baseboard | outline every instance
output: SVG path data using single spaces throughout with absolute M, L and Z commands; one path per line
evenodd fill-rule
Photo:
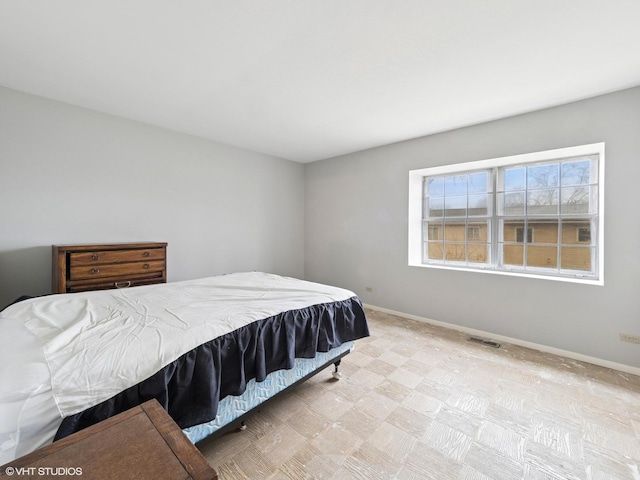
M 456 330 L 468 334 L 476 336 L 483 337 L 548 353 L 554 354 L 568 358 L 635 375 L 640 377 L 640 368 L 618 363 L 548 346 L 525 341 L 515 338 L 498 335 L 488 332 L 456 325 L 389 309 L 367 304 L 363 306 L 372 310 L 426 323 L 441 327 Z

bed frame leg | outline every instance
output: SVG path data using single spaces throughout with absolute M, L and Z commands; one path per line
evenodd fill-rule
M 339 366 L 341 362 L 341 359 L 339 359 L 334 363 L 335 369 L 333 373 L 332 371 L 332 374 L 333 378 L 339 380 L 341 377 L 342 379 L 342 374 L 343 373 L 339 372 Z

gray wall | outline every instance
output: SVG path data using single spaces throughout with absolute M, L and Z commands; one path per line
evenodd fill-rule
M 260 270 L 299 277 L 303 276 L 304 190 L 304 165 L 234 148 L 7 89 L 0 87 L 0 308 L 22 294 L 36 295 L 51 292 L 51 244 L 147 241 L 168 241 L 168 280 L 173 281 L 235 271 Z
M 310 164 L 306 167 L 305 275 L 308 280 L 332 283 L 354 290 L 367 304 L 548 346 L 640 368 L 640 345 L 619 342 L 619 331 L 640 335 L 640 224 L 635 213 L 640 172 L 640 87 L 550 109 L 408 141 Z M 441 270 L 407 266 L 407 242 L 408 171 L 414 169 L 505 156 L 606 141 L 605 202 L 605 286 L 595 286 L 519 277 Z

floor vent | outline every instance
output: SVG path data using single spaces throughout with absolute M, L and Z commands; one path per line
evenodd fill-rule
M 472 336 L 468 338 L 468 341 L 481 344 L 487 346 L 489 346 L 495 348 L 500 348 L 501 344 L 498 343 L 494 341 L 483 339 L 479 337 L 476 337 Z

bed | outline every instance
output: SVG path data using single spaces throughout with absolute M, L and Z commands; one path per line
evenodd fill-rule
M 152 398 L 156 398 L 194 443 L 223 429 L 269 398 L 339 359 L 350 351 L 355 340 L 368 336 L 368 328 L 361 302 L 354 293 L 344 289 L 261 272 L 245 272 L 201 279 L 116 290 L 107 290 L 45 296 L 21 301 L 0 312 L 0 334 L 3 344 L 0 354 L 0 465 Z

